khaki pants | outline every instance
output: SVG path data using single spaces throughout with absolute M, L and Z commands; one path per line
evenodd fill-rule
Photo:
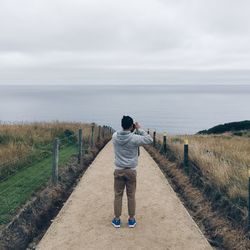
M 128 203 L 128 213 L 131 218 L 135 215 L 135 207 L 136 203 L 135 200 L 136 182 L 136 178 L 137 174 L 136 170 L 127 169 L 117 170 L 117 168 L 114 172 L 114 213 L 116 218 L 118 218 L 121 216 L 122 208 L 122 199 L 125 186 L 126 186 L 126 191 Z

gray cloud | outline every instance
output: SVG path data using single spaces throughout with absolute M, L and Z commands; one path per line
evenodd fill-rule
M 27 0 L 21 1 L 15 0 L 1 0 L 0 8 L 0 83 L 48 83 L 52 82 L 65 83 L 69 81 L 79 83 L 93 83 L 101 81 L 115 83 L 119 82 L 119 78 L 127 74 L 131 74 L 137 82 L 148 82 L 141 72 L 150 71 L 149 77 L 152 84 L 157 78 L 157 73 L 161 72 L 161 83 L 184 83 L 193 79 L 198 78 L 205 82 L 217 83 L 218 78 L 230 83 L 250 83 L 250 17 L 248 11 L 250 7 L 250 2 L 246 0 L 235 1 L 231 0 L 193 0 L 187 1 L 161 0 L 129 0 L 125 1 L 113 0 L 91 0 L 53 1 L 45 0 L 41 1 Z M 186 79 L 183 75 L 179 76 L 176 72 L 186 72 L 190 71 L 191 78 Z

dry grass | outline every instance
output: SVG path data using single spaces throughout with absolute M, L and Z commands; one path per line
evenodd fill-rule
M 183 160 L 183 147 L 184 139 L 188 138 L 189 144 L 189 158 L 200 167 L 203 173 L 213 185 L 217 189 L 221 192 L 226 194 L 231 200 L 243 206 L 247 206 L 248 184 L 248 175 L 247 171 L 250 166 L 250 137 L 244 137 L 234 136 L 230 134 L 226 134 L 224 135 L 200 135 L 178 136 L 168 136 L 168 142 L 172 150 L 173 150 L 180 160 Z M 162 139 L 162 135 L 158 135 L 158 139 Z
M 87 139 L 89 139 L 91 131 L 91 124 L 84 123 L 68 122 L 59 122 L 41 122 L 27 123 L 9 124 L 0 124 L 0 177 L 3 177 L 6 171 L 6 167 L 13 165 L 14 162 L 19 161 L 21 164 L 21 160 L 26 158 L 28 156 L 35 153 L 39 147 L 44 146 L 50 149 L 51 148 L 51 144 L 54 138 L 63 134 L 65 130 L 70 130 L 77 134 L 78 129 L 81 128 L 83 129 L 83 136 Z M 98 128 L 96 123 L 94 134 L 96 138 L 98 129 Z
M 15 215 L 19 208 L 39 190 L 47 185 L 48 181 L 51 177 L 52 149 L 52 145 L 55 137 L 59 137 L 59 158 L 58 165 L 60 178 L 64 168 L 67 167 L 67 162 L 73 157 L 75 164 L 78 153 L 78 132 L 79 128 L 83 128 L 83 150 L 84 154 L 88 153 L 93 154 L 96 148 L 89 148 L 90 144 L 90 137 L 92 129 L 92 124 L 80 123 L 52 122 L 48 123 L 5 124 L 0 124 L 0 226 L 9 222 L 11 218 Z M 99 148 L 103 140 L 109 139 L 110 135 L 106 129 L 105 138 L 96 141 L 99 131 L 98 124 L 94 125 L 94 144 Z

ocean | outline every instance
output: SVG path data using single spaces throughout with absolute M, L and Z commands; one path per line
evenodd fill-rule
M 0 122 L 9 122 L 54 121 L 69 121 L 94 122 L 101 125 L 107 125 L 113 127 L 116 131 L 121 129 L 121 119 L 123 115 L 130 115 L 136 122 L 137 120 L 146 131 L 149 128 L 161 132 L 165 131 L 170 134 L 192 134 L 204 129 L 207 129 L 218 124 L 234 121 L 246 120 L 250 120 L 250 85 L 157 85 L 145 86 L 139 85 L 135 86 L 129 85 L 92 85 L 78 86 L 80 85 L 57 86 L 50 86 L 46 85 L 40 86 L 27 85 L 9 86 L 0 86 Z

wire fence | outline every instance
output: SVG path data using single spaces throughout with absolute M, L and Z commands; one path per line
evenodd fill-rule
M 15 158 L 4 162 L 0 162 L 0 168 L 1 172 L 0 181 L 0 225 L 9 222 L 20 206 L 24 204 L 28 200 L 39 190 L 44 187 L 51 185 L 57 185 L 59 181 L 58 177 L 54 183 L 53 180 L 53 176 L 57 170 L 56 176 L 60 175 L 59 169 L 68 164 L 66 164 L 72 156 L 83 158 L 84 155 L 96 145 L 99 141 L 109 139 L 114 131 L 110 126 L 98 126 L 92 125 L 91 131 L 84 131 L 81 129 L 75 133 L 68 134 L 60 138 L 56 138 L 51 142 L 43 144 L 37 149 L 25 156 L 21 155 L 15 155 Z M 58 142 L 57 152 L 55 152 L 55 141 Z
M 159 154 L 163 155 L 168 158 L 168 157 L 172 157 L 174 155 L 179 162 L 184 171 L 189 177 L 191 181 L 195 178 L 197 183 L 197 179 L 198 177 L 202 183 L 203 181 L 203 177 L 206 183 L 207 182 L 207 176 L 203 174 L 199 166 L 196 165 L 190 158 L 189 153 L 189 149 L 190 145 L 189 144 L 188 139 L 179 140 L 177 141 L 183 145 L 183 149 L 181 149 L 178 156 L 172 151 L 171 146 L 170 138 L 167 138 L 167 137 L 166 133 L 157 134 L 155 129 L 148 129 L 148 134 L 151 134 L 153 138 L 153 144 L 152 146 L 157 150 Z M 245 215 L 245 211 L 244 206 L 246 206 L 248 211 L 247 228 L 247 229 L 250 233 L 250 176 L 250 169 L 248 169 L 248 187 L 246 187 L 248 190 L 248 198 L 247 203 L 243 203 L 244 205 L 239 206 L 241 205 L 234 203 L 236 202 L 232 202 L 232 206 L 241 214 L 242 220 L 243 221 L 245 221 L 246 216 Z M 178 142 L 173 142 L 173 143 L 177 143 Z M 205 183 L 204 183 L 205 186 L 207 184 Z M 239 216 L 238 219 L 240 218 Z

